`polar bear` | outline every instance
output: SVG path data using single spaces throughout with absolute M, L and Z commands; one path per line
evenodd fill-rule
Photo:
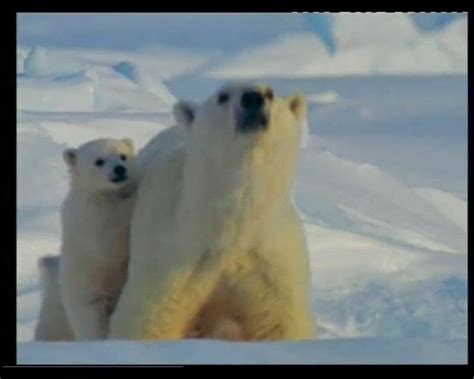
M 34 334 L 35 340 L 42 341 L 68 341 L 73 340 L 73 334 L 66 316 L 60 295 L 59 284 L 59 274 L 60 256 L 49 255 L 41 257 L 38 261 L 38 266 L 40 274 L 41 298 L 40 311 Z
M 63 157 L 69 169 L 71 181 L 69 192 L 61 210 L 62 240 L 59 276 L 60 293 L 66 314 L 76 340 L 104 339 L 107 334 L 109 317 L 126 278 L 128 255 L 129 227 L 138 175 L 133 143 L 129 138 L 121 140 L 104 138 L 88 142 L 76 149 L 69 148 L 64 150 Z
M 185 147 L 187 137 L 187 133 L 186 129 L 182 128 L 177 125 L 173 125 L 161 131 L 147 142 L 139 151 L 136 158 L 140 173 L 144 172 L 150 163 L 161 156 L 166 155 L 171 151 Z
M 309 292 L 310 278 L 308 255 L 304 233 L 290 196 L 300 141 L 301 125 L 306 113 L 304 96 L 298 93 L 285 98 L 277 97 L 269 86 L 257 84 L 235 83 L 224 86 L 200 105 L 180 101 L 173 110 L 177 125 L 188 130 L 189 138 L 184 148 L 172 150 L 149 163 L 141 179 L 131 223 L 128 278 L 111 319 L 109 339 L 181 339 L 197 331 L 200 337 L 251 341 L 311 339 L 315 337 L 315 325 L 311 311 Z

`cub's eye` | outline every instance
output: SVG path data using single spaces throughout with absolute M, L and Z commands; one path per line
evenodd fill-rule
M 95 161 L 95 165 L 99 167 L 103 166 L 105 162 L 102 158 L 100 158 Z
M 126 161 L 127 157 L 126 155 L 122 154 L 121 153 L 120 158 L 122 161 Z
M 218 99 L 218 103 L 222 105 L 222 104 L 226 103 L 229 99 L 229 95 L 226 93 L 221 93 L 220 95 L 219 93 Z

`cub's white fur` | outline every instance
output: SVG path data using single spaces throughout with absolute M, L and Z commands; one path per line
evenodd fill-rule
M 59 256 L 43 256 L 38 261 L 38 267 L 40 272 L 41 300 L 38 322 L 35 328 L 35 339 L 42 341 L 61 341 L 73 340 L 73 334 L 66 316 L 60 295 L 59 284 L 59 269 L 60 261 Z
M 69 168 L 71 180 L 70 189 L 61 211 L 62 231 L 62 247 L 60 265 L 60 292 L 65 311 L 76 340 L 104 339 L 108 331 L 108 321 L 126 278 L 128 258 L 129 224 L 134 201 L 137 173 L 132 140 L 99 139 L 87 143 L 76 149 L 65 149 L 64 158 Z

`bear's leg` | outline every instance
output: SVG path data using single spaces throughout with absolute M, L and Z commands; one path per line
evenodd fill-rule
M 313 317 L 309 311 L 308 307 L 300 306 L 294 306 L 293 310 L 284 316 L 280 322 L 281 328 L 281 338 L 284 340 L 308 340 L 315 339 L 315 327 Z
M 200 272 L 199 274 L 191 274 L 187 279 L 182 282 L 176 282 L 169 290 L 165 296 L 159 296 L 163 300 L 157 306 L 154 313 L 157 315 L 156 322 L 150 325 L 150 334 L 159 339 L 180 339 L 184 338 L 195 329 L 195 324 L 198 316 L 203 306 L 212 292 L 218 277 L 213 272 L 209 277 Z
M 109 311 L 109 299 L 105 297 L 103 298 L 99 298 L 92 301 L 80 301 L 68 302 L 67 313 L 76 340 L 94 340 L 105 339 L 107 334 L 107 327 L 108 319 L 107 315 Z
M 214 339 L 232 341 L 241 341 L 245 340 L 245 338 L 241 325 L 237 322 L 229 318 L 224 318 L 218 320 L 204 337 Z
M 236 308 L 241 315 L 240 320 L 241 329 L 245 340 L 254 341 L 291 340 L 314 339 L 314 321 L 311 312 L 308 290 L 304 280 L 300 281 L 298 277 L 287 272 L 284 267 L 272 267 L 272 263 L 263 259 L 253 272 L 242 279 L 233 283 L 234 287 L 229 298 L 229 302 L 235 302 Z
M 177 270 L 169 278 L 161 283 L 160 288 L 156 288 L 156 283 L 148 285 L 141 283 L 134 283 L 130 280 L 122 293 L 118 304 L 112 317 L 109 339 L 140 339 L 173 340 L 188 338 L 200 333 L 195 328 L 196 319 L 203 305 L 211 293 L 217 280 L 218 273 L 212 273 L 208 276 L 201 273 L 195 275 L 194 270 Z M 142 288 L 152 288 L 152 290 L 144 292 Z
M 59 282 L 59 256 L 46 256 L 39 259 L 38 264 L 40 272 L 41 296 L 41 302 L 38 322 L 35 329 L 35 340 L 73 340 L 73 335 L 60 297 Z
M 250 315 L 255 315 L 254 324 L 249 319 L 250 327 L 254 325 L 258 327 L 252 330 L 255 339 L 276 340 L 297 340 L 314 339 L 316 334 L 316 323 L 311 309 L 309 258 L 304 233 L 296 212 L 294 208 L 290 206 L 287 213 L 277 217 L 278 221 L 263 239 L 263 243 L 254 255 L 255 263 L 255 270 L 254 275 L 250 277 L 245 289 L 250 301 L 243 303 Z
M 246 322 L 243 327 L 247 339 L 251 341 L 267 341 L 290 340 L 306 340 L 315 338 L 315 331 L 313 318 L 307 307 L 302 305 L 299 306 L 294 303 L 288 302 L 286 300 L 274 299 L 275 301 L 271 303 L 257 305 L 249 314 L 250 317 L 246 318 Z
M 257 339 L 270 340 L 306 340 L 315 338 L 315 328 L 313 316 L 311 313 L 309 304 L 301 299 L 302 295 L 294 293 L 285 293 L 282 291 L 281 295 L 274 298 L 268 309 L 262 308 L 261 319 L 255 323 L 263 326 L 260 331 L 257 330 L 255 335 Z M 304 293 L 302 289 L 300 293 Z

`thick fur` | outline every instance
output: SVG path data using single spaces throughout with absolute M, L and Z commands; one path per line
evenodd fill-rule
M 73 334 L 66 316 L 60 295 L 59 282 L 59 268 L 60 260 L 59 256 L 43 256 L 38 261 L 38 267 L 40 272 L 41 298 L 41 302 L 38 322 L 36 326 L 34 336 L 36 341 L 69 341 L 74 339 Z
M 60 266 L 60 292 L 65 311 L 76 340 L 89 340 L 104 339 L 108 332 L 108 321 L 126 278 L 128 259 L 129 225 L 134 201 L 134 193 L 136 186 L 137 171 L 132 141 L 128 140 L 100 139 L 88 143 L 76 149 L 67 149 L 64 153 L 64 157 L 69 167 L 71 176 L 71 187 L 61 211 L 62 229 L 63 233 Z M 128 179 L 119 183 L 114 182 L 114 168 L 119 165 L 126 167 Z M 99 158 L 104 163 L 99 167 L 96 163 Z
M 189 130 L 189 144 L 153 160 L 144 173 L 138 191 L 131 226 L 129 277 L 111 320 L 111 339 L 180 339 L 197 331 L 201 337 L 251 341 L 312 339 L 316 334 L 310 309 L 308 255 L 303 230 L 289 196 L 298 152 L 301 120 L 305 117 L 305 100 L 299 93 L 288 98 L 276 98 L 266 101 L 265 108 L 270 120 L 267 130 L 253 133 L 239 133 L 235 127 L 242 114 L 240 99 L 243 92 L 250 90 L 268 93 L 269 87 L 241 84 L 234 84 L 223 88 L 198 107 L 191 107 L 186 102 L 175 105 L 175 115 L 178 125 Z M 224 93 L 229 96 L 225 104 L 219 104 L 218 97 Z

